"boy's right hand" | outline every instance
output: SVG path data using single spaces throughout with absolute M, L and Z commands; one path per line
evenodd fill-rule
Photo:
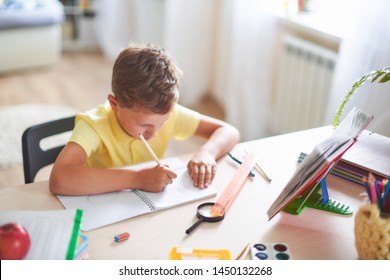
M 167 185 L 172 183 L 175 178 L 177 178 L 177 174 L 166 165 L 158 165 L 152 168 L 147 168 L 139 170 L 137 175 L 139 182 L 139 189 L 148 192 L 159 192 L 163 190 Z

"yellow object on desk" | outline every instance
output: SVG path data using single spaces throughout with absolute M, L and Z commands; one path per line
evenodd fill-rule
M 205 260 L 209 259 L 214 260 L 229 260 L 231 259 L 231 255 L 229 250 L 223 249 L 219 250 L 201 249 L 185 248 L 177 247 L 173 247 L 170 253 L 169 259 L 174 260 L 192 260 L 196 259 L 201 260 Z

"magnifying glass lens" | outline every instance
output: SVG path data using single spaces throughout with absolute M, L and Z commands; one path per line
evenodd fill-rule
M 197 211 L 197 216 L 199 219 L 198 221 L 194 223 L 191 227 L 186 230 L 186 234 L 190 234 L 193 230 L 203 222 L 216 222 L 220 221 L 224 218 L 224 214 L 223 216 L 218 216 L 211 213 L 211 210 L 214 205 L 214 203 L 208 202 L 209 203 L 204 203 L 198 206 Z
M 199 215 L 203 216 L 202 217 L 208 218 L 219 217 L 211 213 L 211 210 L 213 206 L 214 205 L 206 204 L 203 206 L 204 205 L 200 205 L 197 211 Z

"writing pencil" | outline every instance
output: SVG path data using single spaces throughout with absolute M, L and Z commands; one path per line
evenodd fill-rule
M 260 166 L 258 162 L 256 160 L 255 165 L 255 169 L 270 183 L 272 180 L 265 172 Z M 249 151 L 245 150 L 246 154 L 248 154 L 248 152 Z M 303 156 L 301 152 L 300 158 L 301 157 Z M 304 158 L 300 159 L 303 160 L 303 159 Z
M 153 150 L 144 137 L 141 133 L 139 133 L 139 137 L 141 141 L 142 141 L 145 146 L 156 162 L 160 165 L 161 165 L 161 162 Z

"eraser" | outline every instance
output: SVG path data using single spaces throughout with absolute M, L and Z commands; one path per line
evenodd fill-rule
M 118 235 L 115 236 L 114 239 L 116 242 L 120 242 L 128 239 L 130 235 L 129 233 L 125 232 L 123 233 L 122 233 Z

